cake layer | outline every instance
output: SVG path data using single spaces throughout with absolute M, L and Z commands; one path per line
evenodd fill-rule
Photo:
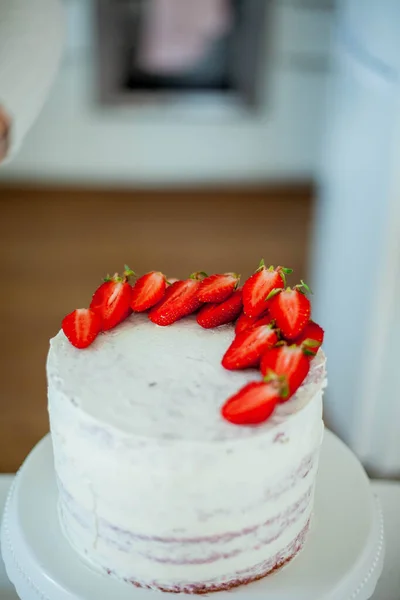
M 60 332 L 52 342 L 48 360 L 49 409 L 56 468 L 60 492 L 60 514 L 65 534 L 79 553 L 96 565 L 125 580 L 163 589 L 215 589 L 260 576 L 291 557 L 304 535 L 311 516 L 319 449 L 322 437 L 322 391 L 325 384 L 325 360 L 321 350 L 314 360 L 307 380 L 290 401 L 280 405 L 271 419 L 258 427 L 238 427 L 225 422 L 220 415 L 220 407 L 226 398 L 247 382 L 261 377 L 256 371 L 229 373 L 220 366 L 221 357 L 234 337 L 233 327 L 227 326 L 210 331 L 202 330 L 191 317 L 167 328 L 157 327 L 142 316 L 135 315 L 114 330 L 101 335 L 88 350 L 75 350 Z

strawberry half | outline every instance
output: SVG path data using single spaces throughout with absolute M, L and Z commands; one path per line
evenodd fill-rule
M 273 382 L 268 383 L 262 382 L 251 382 L 245 386 L 234 395 L 228 399 L 222 408 L 221 413 L 224 419 L 232 423 L 240 425 L 253 425 L 261 423 L 267 420 L 272 414 L 279 400 L 279 387 Z
M 131 302 L 132 289 L 128 281 L 129 277 L 135 274 L 125 264 L 125 270 L 121 278 L 117 272 L 114 276 L 105 278 L 104 282 L 95 292 L 89 307 L 101 317 L 104 331 L 111 329 L 124 320 L 131 312 L 130 304 Z
M 143 312 L 151 308 L 159 302 L 163 297 L 165 293 L 167 284 L 165 276 L 160 272 L 152 271 L 138 278 L 133 288 L 131 298 L 131 307 L 134 312 Z
M 263 375 L 267 380 L 279 380 L 283 386 L 282 391 L 282 401 L 288 400 L 297 390 L 303 382 L 309 371 L 310 367 L 310 362 L 306 356 L 302 347 L 294 345 L 288 346 L 286 344 L 269 349 L 263 356 L 261 360 L 260 368 Z
M 317 353 L 324 340 L 324 330 L 314 321 L 310 320 L 301 334 L 297 339 L 296 337 L 295 343 L 302 346 L 306 355 L 311 360 Z
M 213 328 L 235 321 L 242 310 L 242 290 L 237 290 L 226 300 L 220 303 L 205 304 L 200 310 L 197 316 L 197 322 L 204 328 Z
M 64 333 L 72 345 L 80 349 L 88 347 L 94 340 L 102 329 L 102 322 L 100 316 L 90 309 L 82 308 L 84 309 L 76 309 L 65 317 L 62 322 L 62 328 Z
M 288 340 L 295 340 L 304 330 L 310 318 L 311 312 L 311 303 L 305 295 L 305 291 L 310 291 L 307 285 L 302 281 L 300 285 L 294 287 L 293 289 L 287 287 L 285 290 L 277 289 L 272 290 L 268 296 L 269 304 L 269 312 L 272 318 L 274 319 L 284 338 Z
M 258 366 L 261 356 L 270 348 L 277 343 L 278 339 L 275 330 L 269 325 L 262 325 L 264 326 L 255 327 L 238 334 L 231 344 L 223 357 L 222 362 L 223 367 L 229 370 L 241 369 Z
M 201 302 L 206 303 L 219 303 L 224 301 L 230 297 L 237 287 L 239 282 L 239 276 L 234 273 L 228 273 L 224 274 L 214 274 L 203 279 L 199 288 L 198 297 Z
M 185 280 L 177 281 L 168 287 L 164 297 L 149 313 L 149 319 L 156 324 L 163 326 L 167 326 L 182 318 L 195 312 L 202 304 L 198 297 L 198 292 L 201 281 L 201 273 L 195 273 Z
M 273 289 L 282 289 L 285 285 L 285 274 L 291 273 L 293 270 L 280 267 L 275 268 L 271 266 L 267 269 L 263 259 L 257 270 L 245 283 L 243 287 L 243 299 L 244 311 L 247 316 L 254 318 L 260 317 L 267 307 L 266 302 L 267 297 Z

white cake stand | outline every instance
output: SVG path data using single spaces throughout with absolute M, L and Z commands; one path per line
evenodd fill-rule
M 304 549 L 297 558 L 282 570 L 258 582 L 229 591 L 209 595 L 214 600 L 230 599 L 241 600 L 257 599 L 288 600 L 367 600 L 372 596 L 383 565 L 384 547 L 383 520 L 379 503 L 372 493 L 369 481 L 358 461 L 345 445 L 327 430 L 323 443 L 317 489 L 313 525 Z M 150 600 L 178 596 L 139 589 L 96 571 L 83 563 L 62 536 L 56 510 L 57 495 L 51 441 L 48 435 L 33 450 L 19 471 L 8 497 L 2 525 L 2 552 L 8 575 L 22 600 Z

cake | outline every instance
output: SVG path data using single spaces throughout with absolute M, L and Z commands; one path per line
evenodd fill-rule
M 73 346 L 66 326 L 51 341 L 47 364 L 49 414 L 59 496 L 58 507 L 63 533 L 82 559 L 109 575 L 137 586 L 169 592 L 204 593 L 228 589 L 263 577 L 290 561 L 303 547 L 310 526 L 320 446 L 323 434 L 322 395 L 326 380 L 325 357 L 321 348 L 315 350 L 305 379 L 288 401 L 276 402 L 271 416 L 261 422 L 236 424 L 223 418 L 220 407 L 227 398 L 252 385 L 275 386 L 279 383 L 264 383 L 258 367 L 230 371 L 221 364 L 221 359 L 236 338 L 234 323 L 226 323 L 214 328 L 199 327 L 199 313 L 178 317 L 173 325 L 162 327 L 151 321 L 147 312 L 125 315 L 121 322 L 94 336 L 86 349 Z

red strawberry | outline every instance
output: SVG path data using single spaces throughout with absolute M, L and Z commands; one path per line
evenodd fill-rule
M 279 387 L 273 382 L 268 383 L 262 382 L 251 382 L 243 387 L 240 391 L 228 399 L 222 408 L 221 412 L 224 419 L 232 423 L 242 425 L 251 425 L 258 424 L 267 420 L 273 412 L 279 400 Z
M 306 326 L 310 318 L 311 312 L 311 305 L 303 290 L 310 291 L 303 281 L 301 285 L 290 288 L 272 290 L 268 297 L 269 301 L 269 312 L 272 318 L 274 319 L 284 338 L 291 340 L 296 339 L 302 332 Z
M 318 351 L 319 347 L 322 345 L 324 338 L 324 330 L 314 321 L 310 320 L 301 334 L 294 342 L 298 345 L 302 345 L 304 352 L 310 359 L 314 357 Z
M 266 268 L 263 259 L 258 269 L 245 283 L 243 287 L 243 301 L 245 314 L 253 318 L 259 317 L 267 309 L 266 301 L 267 297 L 273 289 L 279 288 L 283 288 L 285 284 L 285 274 L 292 272 L 292 270 L 281 267 L 276 268 L 272 267 Z
M 238 334 L 233 341 L 226 352 L 222 360 L 222 365 L 229 370 L 243 369 L 249 367 L 256 367 L 259 363 L 261 357 L 263 353 L 277 343 L 278 340 L 276 332 L 272 329 L 271 325 L 264 325 L 259 327 L 255 327 Z
M 237 287 L 239 282 L 239 276 L 234 273 L 227 273 L 225 274 L 215 274 L 205 278 L 201 283 L 198 294 L 198 298 L 205 303 L 220 303 L 230 297 Z
M 212 328 L 229 323 L 236 320 L 242 309 L 242 290 L 236 290 L 230 297 L 223 302 L 219 303 L 210 303 L 203 306 L 197 316 L 197 322 L 204 328 Z
M 260 367 L 263 376 L 272 380 L 276 378 L 280 380 L 284 387 L 282 391 L 282 398 L 285 402 L 293 395 L 303 382 L 309 371 L 310 366 L 310 362 L 306 356 L 302 347 L 294 345 L 289 346 L 285 345 L 281 345 L 270 349 L 262 356 Z
M 163 298 L 167 285 L 165 276 L 160 272 L 152 271 L 142 276 L 138 279 L 133 287 L 131 299 L 131 307 L 134 312 L 143 312 L 154 306 L 156 304 Z
M 258 325 L 264 325 L 270 323 L 272 319 L 268 314 L 263 317 L 259 318 L 254 318 L 250 317 L 243 312 L 239 317 L 236 323 L 235 332 L 237 334 L 250 328 L 257 324 Z
M 132 288 L 128 282 L 128 278 L 135 273 L 125 265 L 125 271 L 121 278 L 117 273 L 112 277 L 108 276 L 100 287 L 94 293 L 90 306 L 92 310 L 98 313 L 102 320 L 104 331 L 111 329 L 125 319 L 131 312 L 130 304 L 131 302 Z
M 62 322 L 62 328 L 64 333 L 72 345 L 81 349 L 88 347 L 94 340 L 102 329 L 102 322 L 100 316 L 92 310 L 84 308 L 85 309 L 76 309 L 65 317 Z
M 200 280 L 201 274 L 195 273 L 188 279 L 173 283 L 167 290 L 164 297 L 149 313 L 149 317 L 151 321 L 161 326 L 165 326 L 170 325 L 176 321 L 196 311 L 202 304 L 197 295 L 201 281 Z
M 242 313 L 237 320 L 235 327 L 235 331 L 236 335 L 248 329 L 255 323 L 256 319 L 254 318 L 249 317 L 244 313 Z

